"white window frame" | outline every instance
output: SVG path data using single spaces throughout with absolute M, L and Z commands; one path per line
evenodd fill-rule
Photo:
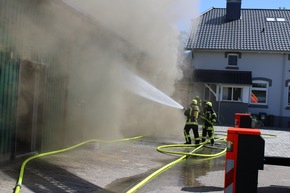
M 268 99 L 269 86 L 269 82 L 267 81 L 256 80 L 251 83 L 255 84 L 253 83 L 260 84 L 264 84 L 267 86 L 264 88 L 253 88 L 253 86 L 251 86 L 250 95 L 249 103 L 255 105 L 267 105 Z M 253 90 L 258 91 L 265 91 L 266 93 L 265 99 L 265 103 L 258 103 L 260 102 L 256 103 L 251 101 L 251 95 L 253 91 Z
M 243 100 L 243 91 L 244 93 L 243 89 L 244 90 L 242 86 L 232 86 L 226 85 L 228 86 L 222 86 L 221 89 L 221 101 L 225 101 L 238 102 L 242 102 Z M 231 98 L 232 99 L 228 100 L 223 99 L 224 89 L 225 88 L 232 88 L 231 94 Z M 236 88 L 242 89 L 241 90 L 240 96 L 238 100 L 234 100 L 233 98 L 234 92 L 235 87 Z

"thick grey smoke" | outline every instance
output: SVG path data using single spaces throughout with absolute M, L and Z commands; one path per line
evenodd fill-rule
M 182 72 L 178 65 L 178 57 L 182 43 L 180 37 L 180 31 L 177 27 L 178 22 L 191 19 L 190 15 L 194 15 L 198 1 L 186 0 L 63 0 L 69 7 L 63 6 L 58 1 L 46 1 L 46 3 L 39 3 L 36 8 L 38 17 L 46 18 L 44 22 L 40 22 L 31 15 L 29 4 L 22 3 L 27 13 L 26 22 L 21 24 L 19 30 L 14 26 L 10 33 L 24 40 L 15 43 L 22 58 L 30 58 L 30 53 L 40 51 L 45 54 L 54 54 L 60 62 L 66 64 L 63 70 L 69 72 L 67 126 L 70 133 L 79 129 L 83 129 L 82 134 L 76 132 L 75 138 L 81 137 L 85 139 L 106 137 L 111 138 L 144 134 L 153 134 L 164 135 L 173 134 L 182 135 L 184 117 L 181 110 L 160 104 L 126 91 L 127 87 L 133 87 L 134 82 L 128 82 L 128 73 L 132 72 L 169 96 L 173 96 L 175 89 L 175 83 L 182 78 Z M 85 15 L 88 20 L 84 22 L 83 17 L 76 19 L 75 15 Z M 84 23 L 91 25 L 92 30 L 85 30 Z M 62 53 L 65 47 L 70 47 L 69 53 Z M 76 9 L 73 16 L 67 9 Z M 64 58 L 68 54 L 70 59 Z M 30 50 L 24 48 L 28 46 Z
M 81 12 L 90 16 L 129 42 L 139 51 L 145 54 L 150 61 L 141 61 L 145 63 L 143 70 L 149 78 L 151 82 L 162 90 L 171 95 L 174 90 L 173 83 L 182 77 L 182 73 L 176 64 L 178 59 L 177 57 L 181 42 L 179 38 L 180 33 L 176 23 L 182 19 L 186 20 L 190 20 L 189 14 L 194 15 L 196 5 L 198 1 L 184 0 L 99 0 L 64 0 L 64 1 Z M 183 22 L 187 23 L 188 21 Z
M 112 75 L 111 77 L 118 77 L 119 83 L 116 87 L 112 86 L 109 96 L 104 96 L 109 102 L 105 102 L 110 109 L 114 109 L 113 116 L 115 125 L 109 125 L 110 129 L 116 130 L 123 129 L 121 127 L 126 127 L 130 130 L 143 131 L 143 133 L 155 131 L 157 133 L 163 132 L 168 133 L 169 131 L 182 132 L 183 120 L 183 115 L 179 110 L 163 106 L 155 103 L 147 99 L 133 98 L 128 99 L 128 95 L 122 96 L 122 87 L 130 86 L 130 84 L 122 85 L 122 79 L 124 78 L 118 69 L 122 65 L 131 68 L 143 78 L 170 96 L 174 93 L 175 82 L 182 78 L 182 73 L 178 66 L 178 54 L 181 42 L 179 36 L 180 31 L 177 27 L 177 23 L 184 19 L 190 20 L 190 15 L 194 15 L 195 9 L 198 1 L 182 0 L 90 0 L 63 0 L 68 4 L 84 14 L 103 24 L 104 26 L 130 43 L 136 51 L 143 54 L 128 64 L 122 64 L 128 62 L 119 56 L 112 56 L 109 60 L 110 65 L 106 66 L 108 69 L 101 69 Z M 107 84 L 111 84 L 116 80 L 105 77 Z M 99 121 L 105 124 L 99 127 L 108 127 L 107 122 Z M 132 56 L 132 53 L 127 54 Z

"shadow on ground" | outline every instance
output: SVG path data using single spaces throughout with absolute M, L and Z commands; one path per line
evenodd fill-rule
M 272 186 L 264 187 L 259 187 L 258 189 L 258 193 L 289 193 L 290 191 L 290 186 L 280 186 L 270 185 Z
M 289 193 L 290 191 L 290 185 L 289 187 L 285 186 L 280 186 L 270 185 L 272 186 L 264 187 L 259 187 L 258 189 L 258 193 Z M 219 187 L 205 186 L 201 187 L 185 187 L 181 189 L 182 191 L 189 192 L 205 192 L 209 193 L 217 191 L 223 191 L 224 189 Z
M 207 186 L 204 186 L 200 187 L 185 187 L 181 189 L 182 191 L 189 192 L 207 192 L 209 193 L 217 191 L 222 191 L 225 189 L 218 187 Z
M 93 184 L 69 172 L 62 168 L 47 162 L 43 160 L 33 160 L 27 164 L 25 168 L 24 175 L 22 183 L 27 188 L 33 192 L 52 192 L 56 193 L 67 192 L 90 193 L 112 193 L 112 192 L 105 190 L 100 187 Z M 6 166 L 0 168 L 6 174 L 10 176 L 15 179 L 15 185 L 17 181 L 19 174 L 21 163 L 15 162 Z M 12 192 L 14 187 L 11 187 L 11 192 Z

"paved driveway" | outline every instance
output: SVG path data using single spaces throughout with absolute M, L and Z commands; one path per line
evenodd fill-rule
M 161 153 L 156 151 L 156 147 L 167 144 L 179 144 L 184 142 L 183 136 L 176 136 L 164 137 L 160 138 L 147 136 L 137 140 L 109 143 L 91 143 L 67 152 L 37 159 L 29 162 L 26 167 L 24 175 L 23 184 L 20 192 L 24 193 L 37 192 L 51 192 L 55 193 L 68 192 L 98 193 L 103 192 L 114 192 L 118 193 L 127 192 L 138 183 L 162 167 L 180 158 L 182 155 L 173 155 Z M 144 193 L 152 192 L 153 193 L 204 192 L 223 193 L 225 156 L 220 157 L 212 159 L 206 159 L 199 157 L 189 157 L 181 161 L 158 175 L 148 183 L 141 187 L 137 192 Z M 259 170 L 258 193 L 290 193 L 290 167 L 269 165 L 264 165 L 264 170 Z M 290 158 L 290 132 L 266 129 L 261 131 L 265 140 L 265 156 L 277 156 Z M 12 192 L 17 180 L 19 169 L 21 164 L 21 160 L 17 160 L 1 166 L 0 171 L 0 192 L 7 193 Z M 226 132 L 227 127 L 216 127 L 216 132 L 217 136 L 223 136 Z M 208 154 L 215 153 L 213 149 L 205 148 L 199 152 Z M 223 146 L 222 141 L 216 146 Z

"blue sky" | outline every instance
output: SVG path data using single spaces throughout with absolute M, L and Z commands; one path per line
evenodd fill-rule
M 279 9 L 279 7 L 285 7 L 286 9 L 290 9 L 290 1 L 288 0 L 242 0 L 242 8 L 246 8 L 271 9 Z M 199 0 L 200 7 L 199 8 L 199 12 L 201 13 L 213 7 L 220 8 L 225 8 L 226 6 L 226 0 Z

